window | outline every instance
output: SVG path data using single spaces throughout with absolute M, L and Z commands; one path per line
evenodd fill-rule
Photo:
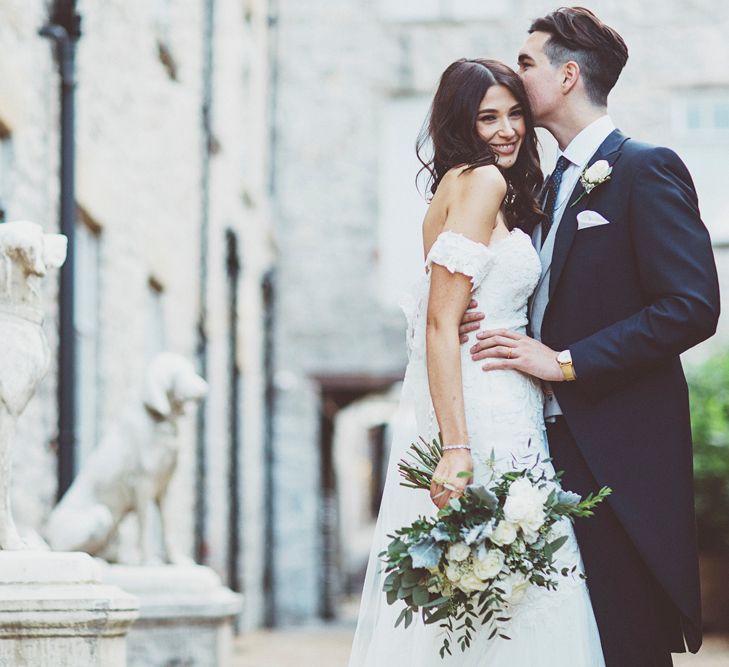
M 100 304 L 100 249 L 101 227 L 79 208 L 79 216 L 75 232 L 75 252 L 74 277 L 76 296 L 74 317 L 77 349 L 76 366 L 77 382 L 76 421 L 78 452 L 76 464 L 79 470 L 85 459 L 97 444 L 99 436 L 99 414 L 100 404 L 98 397 L 102 389 L 100 385 L 99 352 L 100 330 L 99 310 Z
M 695 140 L 703 140 L 714 141 L 718 139 L 729 142 L 729 90 L 723 89 L 688 89 L 679 91 L 674 95 L 673 122 L 674 128 L 678 135 L 690 137 Z
M 729 207 L 724 193 L 729 189 L 729 177 L 724 167 L 729 146 L 729 88 L 717 88 L 682 89 L 674 92 L 672 122 L 676 141 L 670 143 L 688 166 L 697 189 L 702 217 L 710 232 L 714 243 L 723 245 L 729 243 Z

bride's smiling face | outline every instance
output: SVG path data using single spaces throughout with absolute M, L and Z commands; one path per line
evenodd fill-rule
M 523 111 L 521 106 L 508 88 L 502 85 L 493 85 L 487 91 L 480 103 L 476 125 L 479 136 L 487 142 L 498 157 L 498 167 L 506 169 L 512 167 L 515 163 L 526 132 L 526 125 Z

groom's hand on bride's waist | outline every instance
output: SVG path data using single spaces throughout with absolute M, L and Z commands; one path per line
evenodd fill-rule
M 558 352 L 534 339 L 507 329 L 499 329 L 479 332 L 476 337 L 477 341 L 469 350 L 474 361 L 485 361 L 482 367 L 484 371 L 509 369 L 523 372 L 543 380 L 554 382 L 565 380 L 564 375 L 557 359 Z
M 485 318 L 484 313 L 477 310 L 478 304 L 475 300 L 471 300 L 462 318 L 459 328 L 459 335 L 461 344 L 467 343 L 469 339 L 468 334 L 479 330 L 481 321 Z

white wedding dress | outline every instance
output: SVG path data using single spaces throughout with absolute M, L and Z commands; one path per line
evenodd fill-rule
M 474 297 L 486 315 L 489 329 L 506 328 L 524 334 L 527 321 L 527 302 L 538 281 L 542 267 L 528 235 L 516 229 L 506 237 L 486 246 L 451 231 L 440 233 L 428 254 L 424 275 L 403 305 L 408 320 L 407 339 L 409 361 L 403 386 L 401 403 L 394 430 L 388 473 L 366 577 L 349 667 L 605 667 L 599 636 L 585 581 L 576 574 L 582 572 L 582 563 L 571 524 L 566 520 L 559 524 L 558 531 L 569 536 L 567 543 L 555 554 L 558 568 L 576 566 L 575 574 L 558 577 L 559 585 L 555 592 L 531 585 L 520 601 L 509 608 L 510 621 L 504 629 L 511 639 L 488 639 L 489 631 L 484 627 L 477 631 L 470 648 L 463 654 L 457 645 L 452 645 L 453 657 L 439 658 L 443 635 L 437 624 L 425 626 L 418 615 L 409 628 L 393 627 L 402 605 L 388 606 L 382 589 L 383 569 L 378 556 L 389 541 L 388 535 L 422 515 L 432 515 L 436 511 L 426 491 L 401 487 L 396 464 L 419 434 L 429 441 L 438 436 L 438 428 L 429 393 L 426 367 L 425 328 L 432 262 L 471 277 Z M 554 474 L 548 455 L 543 417 L 543 395 L 539 381 L 514 370 L 482 371 L 482 363 L 470 359 L 469 344 L 460 347 L 466 418 L 474 463 L 474 481 L 489 480 L 487 460 L 494 451 L 498 470 L 535 465 Z

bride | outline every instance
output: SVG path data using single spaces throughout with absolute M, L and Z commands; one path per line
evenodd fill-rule
M 536 197 L 542 182 L 532 116 L 521 80 L 510 68 L 496 61 L 461 59 L 444 71 L 431 107 L 427 132 L 420 140 L 418 153 L 429 139 L 433 150 L 432 160 L 422 161 L 430 176 L 433 197 L 423 223 L 424 273 L 404 306 L 408 320 L 407 341 L 409 358 L 391 450 L 390 464 L 365 582 L 349 667 L 425 667 L 432 665 L 479 667 L 605 667 L 600 640 L 582 570 L 580 554 L 571 525 L 565 518 L 558 529 L 570 539 L 556 554 L 556 567 L 569 569 L 569 575 L 559 577 L 557 591 L 530 585 L 519 597 L 513 592 L 506 630 L 511 639 L 489 638 L 485 626 L 464 654 L 455 646 L 452 657 L 439 658 L 442 632 L 437 624 L 425 626 L 419 616 L 408 629 L 394 628 L 400 605 L 388 606 L 382 588 L 384 573 L 379 557 L 391 533 L 422 515 L 430 515 L 461 494 L 469 481 L 457 473 L 471 471 L 473 481 L 488 482 L 495 466 L 497 471 L 534 466 L 554 475 L 549 461 L 543 417 L 543 396 L 539 381 L 516 370 L 496 370 L 485 374 L 459 341 L 458 325 L 471 300 L 476 298 L 491 327 L 526 332 L 527 304 L 540 276 L 540 261 L 525 231 L 542 219 Z M 419 434 L 429 441 L 441 433 L 444 450 L 429 494 L 399 486 L 396 464 Z

